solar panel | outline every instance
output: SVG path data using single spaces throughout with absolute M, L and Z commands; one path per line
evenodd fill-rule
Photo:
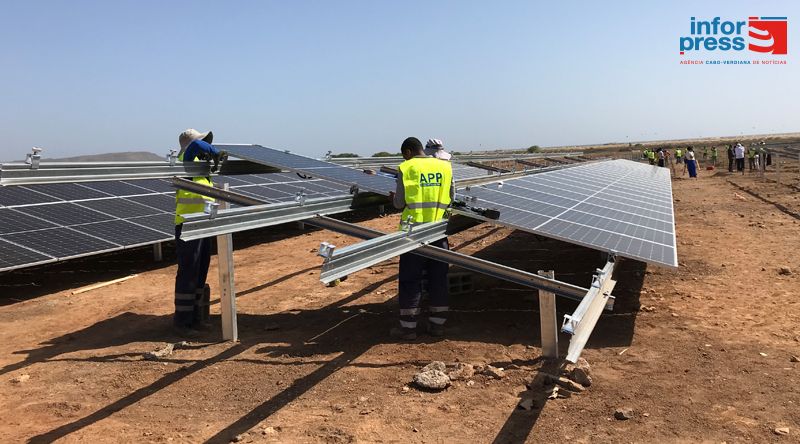
M 61 199 L 34 191 L 22 186 L 0 186 L 0 204 L 7 207 L 11 206 L 43 203 L 60 201 Z
M 79 202 L 78 205 L 86 207 L 121 219 L 145 215 L 149 215 L 161 213 L 161 210 L 134 202 L 127 199 L 111 198 L 102 199 Z
M 164 233 L 169 236 L 170 239 L 174 237 L 175 224 L 174 221 L 175 217 L 174 214 L 163 213 L 156 215 L 139 217 L 127 219 L 127 221 Z
M 21 213 L 13 209 L 2 208 L 0 211 L 0 234 L 6 234 L 16 232 L 27 231 L 39 229 L 55 227 L 55 225 L 51 223 L 38 218 Z
M 93 236 L 105 239 L 113 239 L 115 243 L 125 246 L 142 245 L 170 239 L 171 237 L 162 232 L 153 230 L 124 220 L 113 220 L 109 221 L 82 225 L 71 227 L 74 229 Z
M 4 240 L 0 239 L 0 271 L 16 268 L 21 265 L 29 265 L 52 261 L 52 257 L 31 250 Z
M 66 201 L 88 199 L 110 197 L 109 194 L 100 192 L 74 183 L 54 183 L 50 184 L 26 185 L 25 187 L 40 193 L 48 195 Z
M 452 167 L 453 176 L 456 182 L 463 180 L 478 178 L 483 178 L 490 177 L 497 174 L 491 171 L 453 162 Z
M 175 199 L 174 194 L 151 194 L 149 195 L 128 197 L 125 199 L 166 212 L 175 212 Z
M 37 217 L 59 225 L 71 225 L 81 223 L 97 222 L 114 219 L 114 217 L 80 206 L 74 203 L 64 202 L 45 205 L 39 205 L 15 208 L 16 210 L 25 214 Z
M 7 240 L 44 254 L 61 259 L 65 259 L 95 253 L 117 249 L 120 245 L 108 242 L 68 228 L 52 228 L 41 230 L 10 234 L 4 236 Z
M 225 150 L 232 156 L 258 163 L 302 173 L 308 175 L 348 185 L 356 185 L 362 191 L 368 191 L 386 195 L 395 188 L 395 181 L 388 177 L 367 174 L 362 171 L 318 160 L 298 155 L 254 145 L 214 145 L 220 149 Z
M 459 192 L 460 197 L 476 198 L 475 205 L 500 209 L 499 223 L 526 231 L 652 263 L 677 267 L 677 262 L 671 189 L 671 179 L 669 170 L 624 160 L 616 160 L 572 167 L 508 180 L 503 183 L 474 187 Z
M 96 182 L 88 182 L 80 184 L 83 186 L 115 196 L 120 197 L 136 195 L 149 194 L 153 192 L 145 188 L 140 187 L 121 181 L 100 181 Z

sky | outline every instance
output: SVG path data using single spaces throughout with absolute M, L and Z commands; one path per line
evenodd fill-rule
M 254 143 L 316 157 L 330 150 L 368 155 L 378 151 L 396 151 L 407 136 L 442 139 L 448 149 L 460 151 L 619 142 L 800 131 L 800 67 L 798 32 L 800 2 L 774 1 L 587 1 L 583 2 L 485 1 L 125 1 L 19 1 L 4 2 L 0 21 L 0 135 L 0 160 L 21 159 L 34 145 L 44 148 L 46 158 L 123 151 L 148 151 L 163 155 L 177 146 L 177 135 L 187 127 L 215 131 L 215 142 Z M 745 21 L 749 15 L 789 17 L 788 55 L 769 58 L 787 60 L 787 65 L 679 65 L 679 38 L 689 34 L 689 17 Z M 727 56 L 706 52 L 700 58 L 719 59 Z

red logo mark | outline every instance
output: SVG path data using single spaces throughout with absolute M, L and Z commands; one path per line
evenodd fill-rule
M 774 55 L 783 55 L 787 54 L 787 20 L 767 20 L 750 17 L 749 21 L 749 36 L 751 40 L 748 46 L 749 50 L 762 53 L 771 53 Z

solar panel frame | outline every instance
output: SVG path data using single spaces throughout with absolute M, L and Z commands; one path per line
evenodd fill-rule
M 30 249 L 4 239 L 0 238 L 0 272 L 15 269 L 21 266 L 32 266 L 55 262 L 56 258 L 44 254 Z

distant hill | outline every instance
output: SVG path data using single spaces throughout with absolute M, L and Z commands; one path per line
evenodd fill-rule
M 149 152 L 121 152 L 117 153 L 111 153 L 79 156 L 60 158 L 44 158 L 41 160 L 48 162 L 108 162 L 131 161 L 164 161 L 166 157 Z

